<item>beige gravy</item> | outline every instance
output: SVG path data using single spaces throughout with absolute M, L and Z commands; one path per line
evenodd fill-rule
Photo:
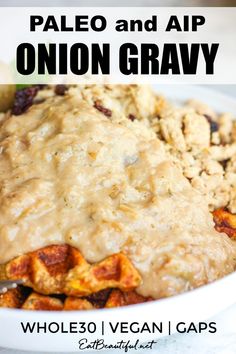
M 195 190 L 172 162 L 161 141 L 157 139 L 153 131 L 141 122 L 124 120 L 113 121 L 73 95 L 70 97 L 54 97 L 41 104 L 35 105 L 25 114 L 8 118 L 2 125 L 0 131 L 0 263 L 4 263 L 17 256 L 50 244 L 58 244 L 67 243 L 78 248 L 89 262 L 97 262 L 114 253 L 121 251 L 127 254 L 142 276 L 143 281 L 138 290 L 140 294 L 157 298 L 174 294 L 193 288 L 218 278 L 233 271 L 235 266 L 235 245 L 226 235 L 217 233 L 214 229 L 212 218 L 207 203 L 201 194 Z

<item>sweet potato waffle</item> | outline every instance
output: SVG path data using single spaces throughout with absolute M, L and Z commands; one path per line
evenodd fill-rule
M 95 308 L 111 307 L 115 307 L 138 303 L 150 300 L 143 297 L 135 293 L 135 289 L 141 282 L 141 277 L 129 260 L 124 254 L 120 253 L 108 257 L 102 261 L 91 265 L 86 261 L 78 250 L 68 245 L 52 245 L 16 258 L 1 268 L 1 278 L 16 280 L 19 279 L 24 279 L 24 286 L 11 290 L 0 296 L 0 307 L 19 308 L 30 310 L 87 310 Z
M 20 308 L 26 310 L 62 311 L 63 310 L 67 311 L 76 310 L 88 310 L 102 308 L 111 308 L 146 302 L 153 300 L 150 298 L 145 298 L 139 295 L 133 291 L 127 292 L 123 292 L 117 289 L 114 289 L 108 292 L 107 291 L 104 297 L 104 293 L 96 293 L 97 298 L 96 300 L 92 300 L 88 298 L 68 297 L 62 298 L 64 297 L 49 296 L 43 295 L 33 292 L 29 295 L 26 296 L 24 287 L 20 287 L 16 289 L 10 290 L 5 294 L 0 295 L 0 307 L 11 308 Z

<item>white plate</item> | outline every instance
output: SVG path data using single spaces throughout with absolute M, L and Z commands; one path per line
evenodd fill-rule
M 62 352 L 79 352 L 78 342 L 81 338 L 85 338 L 89 341 L 97 339 L 104 339 L 107 344 L 116 342 L 122 339 L 134 342 L 138 339 L 142 342 L 158 338 L 167 334 L 169 330 L 169 321 L 171 321 L 171 333 L 176 332 L 176 324 L 181 321 L 186 323 L 204 321 L 236 302 L 236 272 L 226 277 L 213 283 L 183 294 L 170 298 L 147 303 L 120 308 L 90 311 L 70 312 L 33 312 L 29 311 L 0 309 L 0 347 L 12 348 L 23 350 L 29 350 L 41 352 L 47 351 Z M 177 85 L 165 86 L 157 86 L 156 90 L 169 98 L 179 101 L 183 101 L 190 98 L 195 98 L 207 103 L 216 110 L 220 112 L 226 111 L 236 113 L 236 101 L 222 94 L 200 87 Z M 91 322 L 95 323 L 98 328 L 95 334 L 89 333 L 84 334 L 46 333 L 31 333 L 24 334 L 21 328 L 21 322 L 26 323 L 40 322 L 41 325 L 45 323 L 48 325 L 53 322 L 64 324 L 64 330 L 68 329 L 69 323 L 73 322 L 80 323 L 84 322 L 87 324 Z M 163 333 L 147 333 L 149 332 L 128 334 L 112 333 L 109 329 L 109 321 L 113 324 L 120 322 L 138 322 L 141 326 L 143 322 L 153 323 L 163 321 Z M 104 321 L 105 329 L 105 335 L 103 336 L 101 331 L 102 325 L 102 321 Z M 53 324 L 51 328 L 54 329 L 57 325 Z M 90 325 L 91 330 L 94 325 Z

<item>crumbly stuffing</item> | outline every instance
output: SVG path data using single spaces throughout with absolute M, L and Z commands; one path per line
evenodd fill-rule
M 172 105 L 168 102 L 164 105 L 159 114 L 160 118 L 156 121 L 150 120 L 152 126 L 154 122 L 154 128 L 158 133 L 158 137 L 163 140 L 167 149 L 173 158 L 176 164 L 182 168 L 184 174 L 189 180 L 194 188 L 198 190 L 206 196 L 211 211 L 221 207 L 227 207 L 232 213 L 236 213 L 236 161 L 235 157 L 236 151 L 236 122 L 231 114 L 218 114 L 214 112 L 207 106 L 195 100 L 187 102 L 184 106 L 179 108 Z

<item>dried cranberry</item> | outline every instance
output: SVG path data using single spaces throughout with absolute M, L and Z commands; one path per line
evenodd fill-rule
M 133 114 L 129 114 L 128 118 L 132 121 L 136 120 L 136 118 Z
M 60 84 L 55 86 L 55 91 L 56 95 L 60 95 L 61 96 L 65 95 L 65 94 L 68 89 L 68 88 L 67 86 L 63 84 Z
M 104 105 L 103 107 L 99 101 L 95 101 L 94 106 L 97 110 L 104 114 L 105 116 L 110 117 L 112 116 L 112 111 L 109 109 L 104 107 Z
M 213 120 L 209 115 L 205 114 L 204 113 L 205 118 L 206 118 L 210 125 L 210 129 L 211 133 L 217 132 L 219 130 L 219 126 L 218 123 Z
M 17 115 L 19 115 L 27 111 L 29 107 L 33 104 L 34 97 L 35 97 L 39 89 L 39 87 L 38 85 L 34 85 L 36 86 L 27 87 L 21 90 L 17 91 L 15 95 L 15 99 L 12 110 L 12 114 Z

